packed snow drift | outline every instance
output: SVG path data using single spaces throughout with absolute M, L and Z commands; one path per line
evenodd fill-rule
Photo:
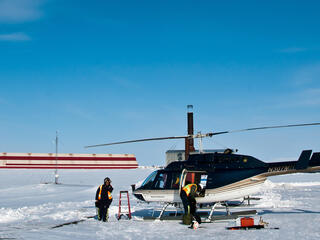
M 278 227 L 279 230 L 269 229 L 242 231 L 232 231 L 226 230 L 226 226 L 235 225 L 234 221 L 208 223 L 203 223 L 200 228 L 196 230 L 190 229 L 179 221 L 143 221 L 141 217 L 153 214 L 154 208 L 158 212 L 162 205 L 141 203 L 131 196 L 130 185 L 139 182 L 151 173 L 154 169 L 141 168 L 133 170 L 59 170 L 59 185 L 51 184 L 54 180 L 53 170 L 33 170 L 1 169 L 0 174 L 0 239 L 130 239 L 239 239 L 320 239 L 320 230 L 319 226 L 320 220 L 320 173 L 310 174 L 296 174 L 273 177 L 266 181 L 261 190 L 255 197 L 261 197 L 260 201 L 254 201 L 252 206 L 246 206 L 246 209 L 256 209 L 258 214 L 255 218 L 262 217 L 264 221 L 269 222 L 269 227 Z M 94 199 L 97 188 L 107 176 L 111 178 L 114 189 L 109 222 L 100 222 L 93 218 L 87 218 L 95 215 Z M 122 219 L 117 221 L 119 195 L 119 191 L 129 191 L 132 214 L 132 220 Z M 77 224 L 71 224 L 53 228 L 65 223 L 69 223 L 80 220 Z M 223 214 L 225 210 L 218 207 L 216 214 Z M 242 209 L 232 208 L 231 211 L 237 211 Z

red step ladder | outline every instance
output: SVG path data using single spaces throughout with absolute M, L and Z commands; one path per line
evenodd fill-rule
M 119 221 L 122 215 L 127 215 L 130 220 L 131 218 L 131 213 L 130 204 L 129 195 L 128 191 L 120 191 L 119 200 L 119 208 L 118 215 L 118 219 Z M 127 211 L 123 211 L 122 208 L 122 194 L 126 194 L 127 198 Z

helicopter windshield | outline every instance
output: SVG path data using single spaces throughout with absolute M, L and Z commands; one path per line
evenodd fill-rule
M 153 184 L 155 178 L 158 172 L 159 171 L 155 171 L 151 173 L 144 181 L 141 186 L 143 188 L 148 188 L 148 187 L 150 188 Z
M 141 188 L 148 189 L 179 189 L 180 177 L 180 172 L 171 172 L 160 170 L 152 173 L 148 176 L 141 186 Z

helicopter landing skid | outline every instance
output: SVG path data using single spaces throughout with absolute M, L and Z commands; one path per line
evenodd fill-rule
M 218 203 L 214 203 L 212 207 L 211 208 L 210 214 L 209 215 L 208 219 L 211 223 L 212 216 L 214 211 L 217 204 Z
M 223 221 L 234 220 L 240 217 L 246 216 L 250 216 L 258 214 L 256 210 L 249 210 L 247 211 L 242 211 L 230 213 L 229 215 L 223 215 L 211 216 L 210 220 L 209 218 L 208 218 L 202 221 L 204 223 L 210 223 L 219 221 Z
M 166 203 L 163 207 L 158 218 L 161 220 L 162 216 L 164 213 L 166 209 L 170 204 L 171 203 Z
M 153 216 L 145 216 L 144 215 L 143 220 L 182 220 L 182 216 L 180 213 L 179 215 L 177 211 L 176 211 L 174 216 L 170 215 L 172 216 L 165 216 L 164 214 L 166 210 L 169 205 L 175 205 L 172 203 L 165 203 L 160 212 L 159 216 L 157 217 L 154 216 L 154 211 L 152 215 Z
M 238 218 L 242 216 L 249 216 L 256 215 L 258 211 L 254 210 L 251 210 L 234 212 L 230 212 L 229 207 L 225 202 L 226 211 L 226 215 L 213 215 L 214 211 L 215 210 L 217 205 L 221 203 L 218 202 L 216 203 L 215 203 L 211 206 L 210 213 L 205 214 L 205 212 L 197 212 L 197 216 L 198 215 L 203 219 L 202 222 L 205 223 L 211 223 L 217 221 L 224 221 L 233 220 Z M 172 204 L 173 203 L 166 203 L 162 208 L 158 217 L 153 216 L 145 216 L 144 215 L 143 220 L 158 220 L 162 221 L 173 220 L 182 220 L 182 214 L 177 212 L 173 215 L 173 214 L 168 215 L 170 216 L 164 215 L 164 214 L 168 206 Z

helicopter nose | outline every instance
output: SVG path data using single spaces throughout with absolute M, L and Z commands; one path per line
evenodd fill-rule
M 142 201 L 145 201 L 144 196 L 143 198 L 142 194 L 134 194 L 134 196 L 138 199 Z

